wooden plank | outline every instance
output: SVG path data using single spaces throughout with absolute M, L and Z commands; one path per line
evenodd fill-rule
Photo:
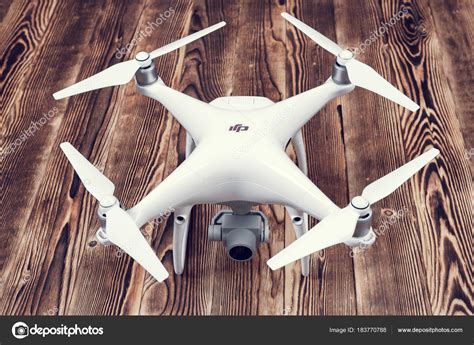
M 49 151 L 48 141 L 54 137 L 54 129 L 57 124 L 57 116 L 43 125 L 37 126 L 28 134 L 32 121 L 39 122 L 55 105 L 51 97 L 43 87 L 47 80 L 53 77 L 52 68 L 54 64 L 50 59 L 55 52 L 46 50 L 42 55 L 49 59 L 43 60 L 37 56 L 41 47 L 47 46 L 56 39 L 44 24 L 43 20 L 53 25 L 65 25 L 58 22 L 59 18 L 52 18 L 54 10 L 61 14 L 62 9 L 53 4 L 46 6 L 39 6 L 33 2 L 16 2 L 10 6 L 0 31 L 0 42 L 2 54 L 0 65 L 2 78 L 0 82 L 0 103 L 2 107 L 0 114 L 0 143 L 1 147 L 0 166 L 0 201 L 5 210 L 2 214 L 2 223 L 7 231 L 0 232 L 0 270 L 4 266 L 9 247 L 20 229 L 24 229 L 39 186 L 39 181 L 46 165 L 45 152 Z M 31 161 L 23 161 L 22 157 L 28 155 Z M 12 210 L 8 215 L 7 210 Z
M 439 8 L 431 9 L 432 2 L 422 1 L 417 8 L 427 35 L 433 37 L 429 41 L 429 77 L 432 81 L 433 97 L 436 101 L 432 110 L 438 120 L 432 125 L 435 131 L 439 127 L 438 141 L 442 156 L 438 163 L 439 178 L 432 178 L 429 185 L 423 186 L 428 196 L 425 200 L 420 200 L 421 205 L 426 204 L 429 209 L 428 215 L 420 213 L 418 218 L 420 228 L 423 258 L 425 263 L 430 297 L 433 313 L 437 315 L 462 315 L 474 313 L 473 272 L 473 235 L 472 198 L 474 191 L 472 180 L 472 161 L 469 168 L 469 161 L 466 157 L 466 151 L 469 151 L 472 143 L 473 128 L 472 122 L 474 113 L 472 100 L 462 88 L 472 84 L 472 64 L 469 59 L 472 49 L 466 49 L 459 53 L 460 59 L 470 68 L 453 70 L 454 61 L 449 62 L 444 59 L 446 48 L 446 33 L 438 30 L 433 13 L 441 15 L 443 10 Z M 464 16 L 461 22 L 466 30 L 465 35 L 471 35 L 473 21 Z M 455 31 L 459 41 L 466 40 L 461 31 Z M 459 2 L 460 8 L 468 10 L 467 2 Z M 456 72 L 463 75 L 457 82 L 453 81 Z M 455 2 L 446 2 L 447 7 L 454 8 Z
M 367 183 L 385 174 L 413 158 L 432 146 L 440 148 L 441 155 L 413 180 L 403 186 L 396 192 L 373 207 L 375 220 L 374 227 L 378 227 L 384 214 L 404 209 L 408 210 L 377 242 L 371 249 L 355 257 L 355 265 L 358 314 L 414 314 L 449 313 L 449 309 L 436 308 L 437 298 L 450 300 L 447 304 L 458 303 L 453 295 L 442 296 L 437 292 L 445 286 L 455 295 L 464 293 L 447 274 L 440 281 L 435 278 L 446 263 L 454 261 L 456 269 L 464 271 L 469 261 L 461 249 L 451 252 L 446 256 L 437 254 L 447 240 L 454 248 L 465 248 L 455 237 L 467 238 L 465 223 L 468 206 L 467 163 L 461 159 L 462 143 L 459 126 L 455 115 L 447 104 L 452 102 L 450 93 L 433 53 L 437 51 L 436 40 L 413 29 L 419 22 L 428 20 L 424 9 L 417 5 L 404 4 L 408 12 L 386 35 L 369 46 L 359 59 L 372 66 L 400 89 L 417 101 L 423 107 L 415 115 L 367 91 L 358 90 L 344 99 L 351 105 L 343 115 L 346 140 L 346 154 L 348 163 L 350 195 L 357 195 Z M 387 21 L 402 9 L 399 1 L 384 2 L 382 6 L 366 3 L 362 6 L 340 1 L 336 6 L 338 36 L 344 45 L 355 47 L 383 22 Z M 449 212 L 449 221 L 461 222 L 461 228 L 442 221 L 447 227 L 433 226 L 439 222 L 439 212 Z M 447 173 L 457 182 L 450 191 L 444 188 Z M 456 206 L 456 211 L 447 211 L 447 204 Z M 365 17 L 365 21 L 354 21 L 349 18 Z M 458 236 L 449 236 L 452 231 Z
M 419 239 L 414 224 L 406 217 L 401 219 L 383 236 L 379 236 L 375 245 L 368 250 L 354 256 L 357 302 L 358 314 L 431 314 L 423 264 L 419 255 Z M 418 126 L 427 122 L 426 116 L 415 117 L 393 103 L 374 94 L 358 88 L 343 99 L 345 136 L 350 196 L 359 195 L 365 185 L 395 168 L 405 162 L 405 137 L 404 130 L 411 131 L 406 126 Z M 372 43 L 357 59 L 368 64 L 412 98 L 417 100 L 417 94 L 413 93 L 411 62 L 405 55 L 407 49 L 405 40 L 396 36 L 401 27 L 399 22 L 397 27 L 392 29 L 392 33 Z M 383 23 L 400 10 L 397 6 L 386 6 L 385 11 L 373 3 L 355 4 L 341 1 L 337 3 L 336 22 L 338 41 L 342 46 L 355 48 Z M 414 198 L 406 184 L 396 193 L 373 206 L 374 220 L 373 228 L 378 228 L 384 214 L 402 209 L 406 205 L 411 206 Z M 411 157 L 423 152 L 424 146 L 429 145 L 430 131 L 412 139 L 421 141 L 421 147 L 416 147 L 406 156 Z M 364 17 L 363 21 L 353 20 Z
M 40 296 L 47 282 L 56 286 L 61 285 L 61 279 L 48 278 L 49 266 L 54 259 L 56 246 L 62 250 L 68 243 L 69 229 L 64 222 L 63 203 L 60 196 L 65 196 L 66 189 L 61 189 L 62 176 L 57 145 L 57 139 L 65 107 L 64 103 L 55 103 L 51 95 L 68 76 L 67 68 L 76 56 L 88 51 L 87 42 L 94 29 L 105 30 L 101 25 L 107 24 L 100 15 L 100 7 L 89 6 L 79 3 L 70 4 L 62 3 L 58 5 L 44 5 L 25 10 L 22 14 L 31 25 L 25 25 L 21 20 L 15 28 L 19 32 L 23 32 L 23 37 L 32 36 L 31 52 L 27 52 L 27 56 L 11 60 L 12 65 L 4 65 L 12 75 L 9 79 L 13 84 L 17 79 L 19 92 L 15 94 L 2 93 L 2 97 L 14 97 L 2 103 L 7 104 L 8 133 L 2 133 L 2 138 L 14 139 L 30 126 L 31 122 L 40 120 L 45 113 L 57 106 L 59 113 L 41 127 L 12 154 L 6 156 L 2 163 L 2 170 L 7 172 L 2 177 L 2 203 L 12 214 L 5 214 L 6 221 L 1 223 L 7 228 L 1 235 L 8 234 L 10 240 L 1 242 L 9 246 L 4 250 L 10 253 L 5 262 L 2 277 L 5 281 L 0 308 L 4 314 L 18 314 L 41 313 L 39 309 Z M 16 63 L 28 66 L 28 70 L 14 67 Z M 71 10 L 78 15 L 74 19 L 69 16 Z M 82 115 L 77 118 L 87 121 L 88 117 Z M 46 302 L 43 306 L 48 310 L 52 309 Z M 89 126 L 88 130 L 94 132 L 93 126 Z M 102 37 L 101 43 L 106 42 L 106 37 Z M 77 130 L 77 125 L 69 130 Z M 4 86 L 11 88 L 11 83 Z M 25 44 L 19 41 L 15 44 Z
M 0 22 L 3 24 L 4 24 L 4 19 L 7 15 L 9 13 L 21 13 L 15 9 L 11 6 L 13 2 L 11 0 L 9 1 L 2 1 L 0 4 Z M 5 25 L 2 25 L 4 27 L 1 29 L 5 29 Z M 15 3 L 18 5 L 19 2 Z
M 469 86 L 474 84 L 474 74 L 472 60 L 473 45 L 474 19 L 472 15 L 474 12 L 474 5 L 472 1 L 443 1 L 437 0 L 426 3 L 427 8 L 432 19 L 429 29 L 435 32 L 441 52 L 440 56 L 444 73 L 448 81 L 448 85 L 453 96 L 455 112 L 459 119 L 467 151 L 474 147 L 474 101 Z M 421 32 L 426 31 L 426 25 L 421 23 L 420 28 Z M 471 158 L 471 168 L 474 160 Z
M 299 269 L 296 265 L 289 265 L 286 270 L 285 307 L 289 314 L 313 315 L 317 314 L 338 315 L 355 313 L 355 291 L 353 265 L 347 246 L 339 245 L 312 255 L 310 276 L 306 278 L 301 277 Z M 340 99 L 336 99 L 328 104 L 303 127 L 308 157 L 310 179 L 339 206 L 347 205 L 347 181 Z M 324 83 L 331 74 L 334 57 L 320 47 L 290 23 L 287 23 L 288 41 L 288 70 L 290 74 L 287 84 L 288 96 L 300 93 Z M 321 1 L 315 4 L 304 1 L 295 1 L 287 4 L 287 11 L 312 27 L 335 40 L 334 6 L 331 1 Z M 286 232 L 286 246 L 294 240 L 294 232 L 290 227 Z M 315 225 L 314 220 L 311 225 Z

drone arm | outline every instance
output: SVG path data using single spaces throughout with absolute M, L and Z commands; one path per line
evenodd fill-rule
M 207 188 L 206 181 L 202 171 L 207 169 L 207 166 L 203 160 L 194 154 L 199 152 L 193 152 L 190 157 L 185 160 L 167 177 L 160 183 L 146 196 L 138 203 L 127 211 L 138 226 L 141 227 L 150 221 L 159 219 L 165 214 L 171 211 L 180 212 L 187 206 L 200 203 L 199 196 L 201 192 Z
M 155 99 L 171 112 L 171 113 L 193 138 L 198 143 L 213 121 L 215 115 L 213 107 L 206 103 L 166 86 L 160 79 L 149 85 L 141 85 L 137 84 L 137 90 L 145 96 Z
M 339 208 L 295 165 L 283 150 L 276 151 L 268 150 L 262 168 L 265 171 L 258 183 L 280 196 L 276 199 L 270 201 L 273 203 L 282 204 L 288 207 L 310 215 L 320 220 Z
M 317 87 L 282 101 L 266 108 L 264 115 L 270 123 L 274 123 L 273 132 L 279 142 L 283 145 L 307 122 L 327 103 L 334 98 L 348 93 L 354 89 L 354 85 L 350 84 L 338 85 L 331 78 L 323 84 Z

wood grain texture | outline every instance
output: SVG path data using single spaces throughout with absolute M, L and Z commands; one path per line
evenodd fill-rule
M 352 315 L 356 313 L 353 264 L 347 246 L 337 246 L 314 255 L 311 262 L 312 274 L 307 278 L 302 278 L 298 265 L 286 265 L 285 280 L 285 306 L 289 314 L 309 315 L 320 314 Z M 348 204 L 346 165 L 344 157 L 344 140 L 340 112 L 340 99 L 336 99 L 326 106 L 304 126 L 304 130 L 309 166 L 309 177 L 337 204 L 342 206 Z M 285 23 L 288 34 L 287 46 L 289 79 L 287 83 L 287 95 L 293 95 L 306 91 L 324 82 L 331 73 L 333 58 L 289 23 Z M 314 4 L 304 1 L 288 2 L 286 11 L 316 28 L 323 28 L 322 33 L 335 40 L 334 11 L 333 1 L 321 1 Z M 294 231 L 289 227 L 285 231 L 287 245 L 295 239 Z
M 472 157 L 465 154 L 473 147 L 472 54 L 473 11 L 471 1 L 361 1 L 332 0 L 310 1 L 180 0 L 103 2 L 45 1 L 15 1 L 0 4 L 0 76 L 0 147 L 4 150 L 51 110 L 55 115 L 0 161 L 0 315 L 93 315 L 353 315 L 462 315 L 473 314 Z M 251 262 L 237 265 L 226 257 L 221 243 L 207 241 L 207 225 L 221 205 L 200 205 L 193 208 L 186 266 L 183 276 L 172 275 L 164 284 L 157 283 L 139 265 L 113 247 L 103 247 L 95 241 L 97 202 L 86 192 L 59 149 L 60 142 L 69 141 L 116 183 L 116 194 L 127 208 L 137 203 L 185 159 L 185 131 L 160 104 L 137 93 L 133 84 L 92 92 L 55 102 L 51 93 L 144 50 L 148 51 L 225 19 L 227 27 L 154 61 L 162 78 L 171 87 L 208 102 L 220 96 L 255 95 L 278 101 L 320 85 L 329 76 L 334 58 L 281 18 L 280 13 L 286 10 L 342 45 L 355 48 L 404 7 L 407 13 L 358 56 L 422 106 L 415 114 L 361 88 L 328 104 L 304 128 L 310 177 L 338 206 L 343 206 L 369 182 L 392 170 L 433 146 L 441 150 L 440 156 L 395 193 L 374 206 L 374 227 L 381 230 L 389 217 L 400 210 L 401 216 L 381 234 L 373 247 L 355 255 L 343 244 L 312 255 L 310 277 L 301 278 L 299 263 L 274 272 L 265 265 L 268 258 L 296 238 L 283 206 L 269 205 L 259 206 L 270 220 L 271 239 Z M 172 220 L 146 225 L 143 230 L 170 273 L 172 269 Z M 173 14 L 149 35 L 137 40 L 140 31 L 172 7 Z M 123 57 L 115 53 L 131 42 L 135 42 Z M 291 144 L 287 151 L 294 160 Z

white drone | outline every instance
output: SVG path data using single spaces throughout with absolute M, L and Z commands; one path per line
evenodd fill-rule
M 301 129 L 325 104 L 334 98 L 351 92 L 357 86 L 370 90 L 412 111 L 420 107 L 399 91 L 370 67 L 356 59 L 350 50 L 344 49 L 302 22 L 286 13 L 281 14 L 285 18 L 322 47 L 336 56 L 332 74 L 324 84 L 305 92 L 277 103 L 263 97 L 222 97 L 206 103 L 167 87 L 157 74 L 153 59 L 177 49 L 224 26 L 224 21 L 148 53 L 140 51 L 133 60 L 118 63 L 95 75 L 54 94 L 54 98 L 58 99 L 105 87 L 126 84 L 135 77 L 136 87 L 139 92 L 162 103 L 186 130 L 186 159 L 150 193 L 130 210 L 124 210 L 114 194 L 114 184 L 67 142 L 61 144 L 62 149 L 88 191 L 99 201 L 98 216 L 101 226 L 96 235 L 102 244 L 114 244 L 130 255 L 160 283 L 168 277 L 167 271 L 140 231 L 140 227 L 170 210 L 174 210 L 173 255 L 174 270 L 178 274 L 183 273 L 190 214 L 193 205 L 210 203 L 227 205 L 232 209 L 219 212 L 213 219 L 209 227 L 209 240 L 223 240 L 228 256 L 242 262 L 251 259 L 260 243 L 268 240 L 268 222 L 263 213 L 252 210 L 252 206 L 260 204 L 278 204 L 286 206 L 293 223 L 297 239 L 267 262 L 273 271 L 301 258 L 302 275 L 309 275 L 309 254 L 340 243 L 351 246 L 372 245 L 376 237 L 371 227 L 372 219 L 371 205 L 389 195 L 427 164 L 440 152 L 436 149 L 431 149 L 399 168 L 365 187 L 361 196 L 355 196 L 345 208 L 339 208 L 307 177 L 306 154 Z M 289 140 L 293 140 L 298 166 L 287 156 L 285 149 Z M 321 221 L 308 231 L 308 214 Z

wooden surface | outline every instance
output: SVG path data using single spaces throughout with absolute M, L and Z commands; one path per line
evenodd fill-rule
M 409 12 L 357 58 L 367 63 L 422 106 L 418 113 L 411 113 L 385 99 L 361 89 L 331 102 L 304 127 L 311 179 L 340 206 L 346 205 L 350 196 L 358 195 L 367 183 L 387 173 L 433 146 L 441 150 L 440 156 L 413 179 L 374 207 L 374 227 L 379 227 L 393 211 L 406 210 L 369 250 L 351 257 L 349 247 L 339 245 L 312 255 L 310 278 L 301 278 L 299 264 L 272 273 L 265 263 L 268 258 L 295 239 L 288 217 L 281 206 L 261 205 L 271 224 L 271 242 L 262 246 L 252 263 L 236 264 L 226 257 L 221 243 L 207 241 L 207 224 L 220 206 L 199 206 L 193 210 L 186 269 L 182 276 L 172 276 L 163 284 L 156 283 L 141 267 L 112 247 L 103 247 L 95 241 L 97 203 L 84 190 L 58 146 L 68 140 L 115 182 L 118 196 L 128 208 L 145 196 L 184 159 L 185 132 L 160 104 L 135 92 L 133 83 L 56 101 L 50 94 L 120 61 L 114 55 L 144 28 L 172 6 L 176 12 L 126 54 L 125 60 L 142 50 L 148 51 L 225 19 L 228 26 L 175 52 L 154 60 L 162 79 L 170 86 L 205 101 L 228 95 L 259 95 L 278 101 L 321 84 L 330 74 L 333 57 L 305 37 L 279 15 L 286 10 L 344 46 L 356 47 L 402 8 L 401 1 L 348 1 L 344 0 L 298 1 L 131 1 L 127 2 L 73 1 L 26 1 L 0 2 L 1 89 L 0 144 L 3 150 L 18 138 L 32 123 L 57 106 L 57 114 L 0 162 L 0 270 L 0 314 L 79 314 L 222 315 L 347 314 L 460 315 L 473 313 L 472 158 L 468 152 L 474 145 L 472 47 L 474 25 L 472 0 L 420 1 L 404 4 Z M 147 236 L 168 270 L 172 272 L 172 225 L 170 221 L 154 228 Z

